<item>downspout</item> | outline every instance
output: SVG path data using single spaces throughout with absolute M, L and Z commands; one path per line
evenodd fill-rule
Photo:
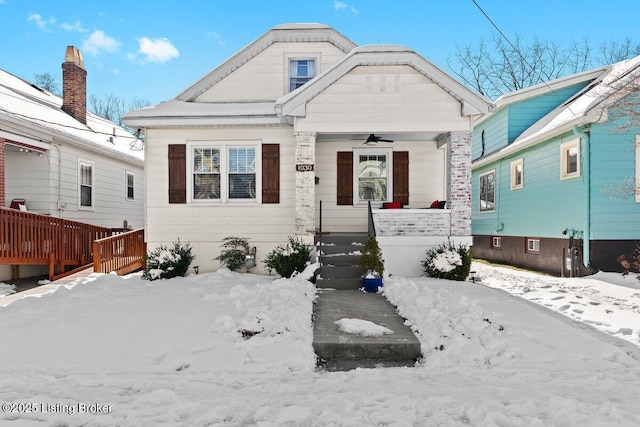
M 582 170 L 584 174 L 584 182 L 586 183 L 584 193 L 585 219 L 583 241 L 583 265 L 588 268 L 590 268 L 590 237 L 591 215 L 591 207 L 590 192 L 591 188 L 590 175 L 590 135 L 580 130 L 577 125 L 574 125 L 572 130 L 574 134 L 581 138 L 584 142 L 583 159 L 583 165 Z

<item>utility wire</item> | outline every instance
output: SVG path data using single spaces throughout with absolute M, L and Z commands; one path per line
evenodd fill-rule
M 514 51 L 527 66 L 531 69 L 531 64 L 527 60 L 504 33 L 485 11 L 483 9 L 476 0 L 471 0 L 477 8 L 485 17 L 489 22 L 496 30 L 505 41 L 511 46 Z M 542 82 L 556 97 L 560 102 L 565 102 L 557 93 L 557 92 L 550 87 L 547 81 Z M 577 120 L 578 119 L 582 125 L 586 125 L 581 118 L 573 111 L 569 105 L 565 106 Z M 551 80 L 550 76 L 545 72 L 547 80 Z

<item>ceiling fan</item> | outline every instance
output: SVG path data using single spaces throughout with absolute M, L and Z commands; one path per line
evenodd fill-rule
M 392 140 L 386 139 L 384 139 L 381 137 L 374 134 L 370 134 L 364 144 L 376 144 L 379 142 L 387 142 L 391 143 L 395 141 Z

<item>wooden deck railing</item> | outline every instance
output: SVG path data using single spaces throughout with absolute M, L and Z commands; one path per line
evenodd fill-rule
M 145 251 L 142 230 L 124 233 L 125 229 L 103 227 L 4 207 L 0 207 L 0 264 L 21 265 L 49 265 L 49 278 L 53 280 L 64 275 L 67 267 L 80 267 L 94 262 L 94 242 L 108 238 L 117 232 L 113 250 L 100 246 L 100 272 L 112 267 L 104 265 L 112 255 L 119 258 L 113 271 L 130 268 L 140 263 L 140 259 L 144 259 Z M 129 258 L 126 262 L 121 258 L 124 253 L 129 257 L 138 257 L 135 261 Z M 119 240 L 118 236 L 126 236 Z
M 93 257 L 94 272 L 107 273 L 114 271 L 119 275 L 126 274 L 145 267 L 146 246 L 144 239 L 144 228 L 115 235 L 109 237 L 97 240 L 93 242 Z

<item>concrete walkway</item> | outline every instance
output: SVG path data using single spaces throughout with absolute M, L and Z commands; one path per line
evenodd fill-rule
M 414 366 L 416 361 L 421 357 L 420 343 L 411 329 L 404 324 L 404 319 L 396 313 L 396 308 L 385 299 L 381 294 L 367 293 L 357 290 L 319 289 L 314 309 L 314 335 L 313 346 L 319 361 L 319 365 L 331 371 L 340 371 L 358 368 L 392 367 L 401 366 Z M 380 337 L 366 337 L 340 331 L 335 323 L 342 318 L 366 320 L 392 330 L 394 334 L 386 334 Z

